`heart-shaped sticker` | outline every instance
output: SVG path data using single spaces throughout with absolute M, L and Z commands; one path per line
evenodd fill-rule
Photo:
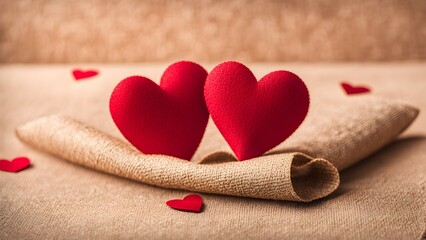
M 287 71 L 275 71 L 266 75 L 258 82 L 252 72 L 241 63 L 230 61 L 216 66 L 207 77 L 204 91 L 206 103 L 213 120 L 239 160 L 245 160 L 259 156 L 279 144 L 291 135 L 303 121 L 308 112 L 309 104 L 309 93 L 303 81 L 296 75 Z
M 203 203 L 203 201 L 202 197 L 196 194 L 190 194 L 185 197 L 181 200 L 182 199 L 176 199 L 170 200 L 166 202 L 166 205 L 172 208 L 177 210 L 191 212 L 195 212 L 197 213 L 201 212 L 201 208 Z
M 110 98 L 110 110 L 112 118 L 124 137 L 138 149 L 145 154 L 162 154 L 190 160 L 201 141 L 207 124 L 209 114 L 204 100 L 203 89 L 207 74 L 206 70 L 199 65 L 191 62 L 183 61 L 172 64 L 167 68 L 161 79 L 160 86 L 145 77 L 137 76 L 126 78 L 117 85 Z
M 30 160 L 26 157 L 17 157 L 10 161 L 3 159 L 0 160 L 0 170 L 10 172 L 18 172 L 26 168 L 30 165 Z

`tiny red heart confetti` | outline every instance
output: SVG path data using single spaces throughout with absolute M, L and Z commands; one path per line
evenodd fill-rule
M 86 71 L 78 69 L 76 69 L 72 71 L 73 77 L 74 75 L 75 80 L 79 80 L 87 78 L 93 77 L 99 74 L 100 73 L 96 70 L 86 70 Z
M 344 83 L 341 83 L 342 88 L 345 90 L 348 95 L 364 93 L 370 92 L 371 91 L 368 87 L 362 86 L 355 86 L 348 83 L 342 82 Z
M 0 160 L 0 170 L 10 172 L 17 172 L 22 170 L 26 168 L 30 165 L 30 160 L 26 157 L 17 157 L 10 161 L 3 159 Z
M 170 200 L 166 202 L 166 205 L 174 209 L 182 211 L 199 213 L 200 211 L 201 213 L 201 209 L 203 202 L 203 201 L 202 197 L 196 194 L 191 194 L 189 195 L 188 195 L 182 199 L 176 199 Z

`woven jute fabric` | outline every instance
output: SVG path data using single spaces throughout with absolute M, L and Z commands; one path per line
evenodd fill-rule
M 248 161 L 238 162 L 234 161 L 212 164 L 198 164 L 168 156 L 158 155 L 145 155 L 135 150 L 123 142 L 68 118 L 54 116 L 34 121 L 18 129 L 17 134 L 22 140 L 47 152 L 76 163 L 102 171 L 157 186 L 203 192 L 258 198 L 280 200 L 309 201 L 326 196 L 337 188 L 339 183 L 339 176 L 336 168 L 325 159 L 313 159 L 302 154 L 280 154 L 261 157 Z M 293 176 L 299 179 L 296 191 L 293 187 L 292 180 Z M 296 194 L 298 189 L 302 194 Z M 305 181 L 299 180 L 305 177 Z
M 160 155 L 144 155 L 121 141 L 71 119 L 59 116 L 48 117 L 33 121 L 17 129 L 18 137 L 29 144 L 62 158 L 81 165 L 134 180 L 162 187 L 204 192 L 275 200 L 310 201 L 324 197 L 336 190 L 339 184 L 339 174 L 333 163 L 340 169 L 346 168 L 358 160 L 370 154 L 389 142 L 410 125 L 417 115 L 418 110 L 403 104 L 375 98 L 355 98 L 333 108 L 334 114 L 313 111 L 309 116 L 310 120 L 301 127 L 300 135 L 296 136 L 288 146 L 314 155 L 333 159 L 332 163 L 321 158 L 314 159 L 303 154 L 293 153 L 280 147 L 264 156 L 242 162 L 232 161 L 213 164 L 197 164 L 168 156 Z M 225 155 L 218 155 L 219 161 L 223 161 L 220 157 Z
M 290 180 L 298 197 L 304 196 L 303 189 L 310 193 L 318 191 L 316 184 L 318 179 L 310 174 L 316 169 L 308 165 L 315 159 L 322 158 L 340 169 L 340 183 L 337 190 L 325 197 L 309 202 L 283 201 L 198 192 L 204 199 L 203 211 L 198 214 L 177 211 L 169 208 L 164 202 L 172 199 L 181 198 L 193 192 L 187 190 L 159 187 L 122 177 L 127 173 L 114 168 L 115 173 L 107 174 L 31 147 L 16 137 L 15 130 L 28 125 L 27 137 L 37 135 L 40 142 L 50 142 L 54 137 L 35 133 L 42 129 L 54 129 L 41 123 L 58 114 L 78 122 L 85 129 L 95 129 L 102 141 L 109 139 L 126 150 L 110 164 L 119 162 L 130 152 L 137 151 L 127 143 L 110 118 L 108 108 L 109 96 L 116 84 L 127 76 L 137 74 L 158 80 L 168 64 L 108 65 L 59 65 L 55 66 L 23 65 L 0 66 L 0 158 L 9 159 L 22 155 L 31 158 L 31 167 L 18 173 L 0 172 L 0 239 L 299 239 L 420 239 L 426 228 L 426 114 L 426 100 L 424 96 L 426 64 L 317 64 L 313 65 L 272 63 L 268 64 L 248 64 L 258 78 L 276 69 L 286 69 L 297 73 L 306 83 L 310 92 L 311 106 L 306 120 L 292 136 L 262 157 L 266 165 L 267 157 L 299 152 L 305 153 L 298 160 L 293 156 L 292 167 L 297 169 L 299 165 L 308 172 L 301 171 Z M 388 124 L 402 127 L 401 116 L 414 117 L 417 111 L 401 101 L 420 108 L 420 113 L 408 129 L 390 143 L 370 141 L 375 135 L 365 138 L 369 145 L 365 149 L 338 151 L 333 147 L 359 145 L 357 138 L 368 123 L 359 122 L 351 127 L 358 130 L 353 142 L 345 142 L 335 126 L 351 126 L 336 121 L 343 118 L 354 119 L 358 116 L 367 119 L 388 115 L 391 120 L 374 120 L 369 131 L 389 129 Z M 176 160 L 180 163 L 207 165 L 199 169 L 235 161 L 227 144 L 210 121 L 199 148 L 190 162 Z M 343 80 L 371 87 L 371 93 L 347 96 L 338 84 Z M 72 78 L 71 69 L 77 67 L 96 68 L 101 72 L 97 77 L 76 82 Z M 78 158 L 78 162 L 93 156 L 101 159 L 99 152 L 91 152 Z M 82 135 L 72 132 L 63 139 L 77 138 Z M 314 144 L 329 142 L 327 151 Z M 319 135 L 314 134 L 321 126 L 328 129 Z M 362 109 L 377 109 L 373 116 Z M 255 159 L 234 164 L 254 164 Z M 370 148 L 381 149 L 367 156 Z M 79 138 L 80 142 L 87 144 L 87 139 Z M 397 134 L 398 130 L 382 134 Z M 298 183 L 310 183 L 299 188 Z M 205 65 L 209 71 L 214 65 Z M 84 149 L 93 149 L 92 145 Z

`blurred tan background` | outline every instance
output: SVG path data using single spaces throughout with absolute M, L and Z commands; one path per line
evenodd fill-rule
M 230 59 L 242 61 L 306 61 L 310 62 L 327 61 L 413 61 L 426 59 L 426 0 L 420 0 L 287 0 L 281 1 L 265 0 L 243 1 L 211 0 L 187 1 L 88 0 L 0 0 L 0 63 L 57 63 L 80 62 L 115 62 L 113 63 L 170 61 L 181 59 L 209 62 Z

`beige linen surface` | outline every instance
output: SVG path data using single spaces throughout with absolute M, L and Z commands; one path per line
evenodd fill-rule
M 425 229 L 425 195 L 426 121 L 422 114 L 401 138 L 382 150 L 342 173 L 340 188 L 328 198 L 308 204 L 254 199 L 207 194 L 202 194 L 205 202 L 204 210 L 200 215 L 174 211 L 165 206 L 165 201 L 174 198 L 180 198 L 189 192 L 158 188 L 90 170 L 39 152 L 21 144 L 13 134 L 16 127 L 36 118 L 57 113 L 71 116 L 123 140 L 109 117 L 107 103 L 111 90 L 117 82 L 128 75 L 142 74 L 155 79 L 159 78 L 166 65 L 130 65 L 124 66 L 100 65 L 101 76 L 75 83 L 69 72 L 73 66 L 4 66 L 0 68 L 0 129 L 2 135 L 0 145 L 1 158 L 12 158 L 19 155 L 28 155 L 32 161 L 32 167 L 17 174 L 0 172 L 0 216 L 1 238 L 106 238 L 196 238 L 219 239 L 223 238 L 268 239 L 305 237 L 325 239 L 342 238 L 419 239 Z M 319 99 L 343 100 L 362 96 L 345 96 L 338 83 L 343 80 L 370 85 L 373 90 L 372 95 L 405 100 L 425 111 L 426 101 L 423 95 L 425 88 L 426 64 L 348 65 L 306 65 L 272 64 L 250 66 L 254 72 L 259 77 L 272 70 L 287 69 L 297 73 L 307 82 L 313 104 Z M 354 159 L 358 160 L 366 156 L 361 151 Z M 202 155 L 199 150 L 193 159 L 202 159 Z M 292 149 L 290 138 L 287 149 Z

